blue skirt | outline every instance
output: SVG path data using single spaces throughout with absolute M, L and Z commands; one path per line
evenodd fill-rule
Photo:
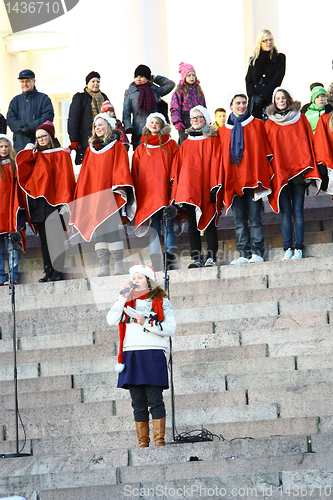
M 160 349 L 151 349 L 147 350 L 123 351 L 123 363 L 125 366 L 124 370 L 119 374 L 117 387 L 127 389 L 129 385 L 150 385 L 162 387 L 164 389 L 169 389 L 167 366 L 165 352 Z

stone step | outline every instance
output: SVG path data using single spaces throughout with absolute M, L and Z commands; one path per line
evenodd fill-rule
M 91 432 L 95 432 L 96 429 L 102 429 L 105 433 L 123 430 L 131 430 L 133 427 L 133 416 L 116 416 L 93 418 L 83 418 L 68 420 L 48 420 L 43 418 L 43 414 L 39 414 L 39 418 L 33 421 L 25 422 L 26 434 L 32 439 L 43 437 L 54 437 L 63 435 L 70 436 L 77 436 Z M 245 421 L 258 421 L 276 419 L 278 418 L 278 405 L 272 404 L 243 405 L 228 407 L 182 410 L 177 410 L 176 415 L 177 425 L 182 426 L 194 426 L 198 427 L 216 424 Z M 12 418 L 5 422 L 7 440 L 13 440 L 15 435 L 15 424 Z M 171 427 L 171 415 L 167 414 L 166 426 Z
M 38 392 L 55 391 L 59 390 L 70 389 L 73 383 L 71 375 L 62 375 L 57 377 L 39 378 L 31 378 L 23 379 L 18 381 L 18 390 L 19 394 L 31 393 Z M 13 379 L 6 381 L 2 381 L 0 385 L 0 395 L 9 395 L 14 393 L 14 384 Z
M 261 388 L 287 386 L 297 386 L 326 383 L 333 383 L 333 370 L 330 368 L 326 368 L 322 367 L 317 369 L 302 369 L 271 372 L 266 372 L 264 375 L 260 374 L 226 374 L 226 386 L 228 390 Z

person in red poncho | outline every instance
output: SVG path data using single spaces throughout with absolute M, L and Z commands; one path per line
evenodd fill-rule
M 262 262 L 264 255 L 264 232 L 261 219 L 262 203 L 262 198 L 271 192 L 270 186 L 272 173 L 268 158 L 271 153 L 269 150 L 263 122 L 249 114 L 247 108 L 247 96 L 241 91 L 234 91 L 228 98 L 229 106 L 232 112 L 229 117 L 226 124 L 218 130 L 222 148 L 224 179 L 222 191 L 222 196 L 225 207 L 225 214 L 232 207 L 235 223 L 236 241 L 236 247 L 240 254 L 239 258 L 232 261 L 232 265 Z M 248 226 L 248 220 L 250 224 L 250 232 Z
M 189 226 L 189 235 L 191 251 L 191 261 L 188 268 L 202 268 L 201 243 L 200 231 L 206 230 L 207 236 L 207 255 L 204 267 L 216 266 L 216 259 L 218 247 L 217 226 L 221 208 L 221 197 L 217 196 L 222 184 L 222 174 L 221 151 L 220 143 L 217 134 L 216 127 L 210 125 L 211 119 L 208 110 L 200 105 L 196 105 L 190 112 L 191 128 L 186 130 L 188 137 L 182 144 L 172 166 L 172 175 L 174 179 L 171 198 L 172 202 L 186 209 Z
M 79 234 L 87 243 L 96 237 L 95 249 L 100 266 L 98 277 L 110 275 L 110 251 L 113 258 L 115 275 L 123 273 L 123 251 L 124 245 L 119 233 L 120 215 L 123 215 L 126 206 L 126 214 L 130 221 L 134 218 L 136 206 L 133 181 L 130 173 L 128 157 L 126 148 L 120 141 L 120 132 L 115 129 L 116 121 L 105 113 L 94 116 L 92 136 L 89 140 L 90 144 L 86 151 L 76 186 L 73 203 L 71 207 L 71 216 L 69 224 L 72 225 L 74 234 Z
M 19 204 L 19 195 L 16 177 L 15 158 L 15 153 L 12 139 L 8 136 L 4 134 L 0 134 L 0 225 L 0 287 L 6 283 L 5 260 L 5 247 L 6 243 L 9 256 L 9 281 L 11 282 L 13 277 L 14 284 L 17 284 L 18 278 L 19 252 L 18 242 L 13 242 L 8 238 L 8 234 L 18 230 Z M 12 261 L 14 257 L 14 265 L 12 270 Z
M 272 166 L 275 174 L 272 183 L 272 192 L 269 196 L 269 203 L 275 212 L 281 212 L 281 227 L 284 253 L 283 260 L 296 259 L 302 258 L 304 237 L 304 218 L 303 211 L 306 186 L 312 182 L 316 184 L 319 193 L 321 182 L 321 178 L 314 159 L 313 144 L 313 135 L 311 127 L 306 117 L 300 111 L 300 102 L 293 100 L 290 90 L 285 87 L 278 87 L 273 91 L 272 104 L 265 109 L 269 119 L 265 124 L 267 138 L 273 153 Z M 295 250 L 293 255 L 293 246 Z
M 62 216 L 53 213 L 62 209 L 64 205 L 68 207 L 73 198 L 75 183 L 75 179 L 70 154 L 60 147 L 59 141 L 55 137 L 54 124 L 48 121 L 36 128 L 36 143 L 30 149 L 28 144 L 25 149 L 19 152 L 16 159 L 18 182 L 25 195 L 31 222 L 36 225 L 40 238 L 45 275 L 38 282 L 55 281 L 63 279 L 64 260 L 65 256 L 63 244 L 63 232 L 64 222 Z
M 321 189 L 327 193 L 333 195 L 333 113 L 331 110 L 321 116 L 318 122 L 314 136 L 314 149 L 315 157 L 322 179 Z M 333 83 L 331 83 L 327 90 L 326 96 L 328 99 L 327 107 L 332 109 L 333 101 Z
M 137 199 L 137 211 L 135 217 L 136 235 L 140 237 L 145 235 L 149 229 L 150 243 L 150 256 L 153 267 L 157 271 L 162 270 L 162 262 L 160 254 L 160 244 L 161 222 L 165 238 L 166 234 L 165 222 L 163 220 L 163 209 L 168 206 L 171 192 L 171 168 L 172 162 L 179 149 L 179 145 L 169 136 L 171 128 L 162 114 L 157 112 L 151 114 L 147 117 L 146 124 L 142 131 L 142 142 L 135 151 L 132 158 L 132 176 L 136 191 Z M 167 269 L 174 269 L 176 264 L 175 245 L 175 238 L 172 219 L 167 220 L 167 238 L 165 242 L 167 249 Z
M 109 325 L 119 325 L 119 335 L 120 341 L 118 358 L 115 369 L 119 374 L 117 387 L 126 389 L 130 391 L 134 416 L 139 443 L 139 447 L 148 447 L 150 442 L 149 435 L 149 407 L 152 416 L 155 446 L 165 446 L 165 407 L 163 399 L 163 390 L 169 388 L 167 365 L 165 352 L 168 346 L 167 338 L 174 334 L 176 327 L 174 311 L 165 291 L 156 282 L 156 272 L 150 265 L 136 264 L 130 268 L 130 282 L 123 286 L 122 292 L 106 316 Z

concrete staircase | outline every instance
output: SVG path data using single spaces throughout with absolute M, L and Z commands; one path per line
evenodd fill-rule
M 238 266 L 226 266 L 235 255 L 233 220 L 230 216 L 220 219 L 220 267 L 187 271 L 188 251 L 185 235 L 178 239 L 182 269 L 170 272 L 170 292 L 178 324 L 173 343 L 176 435 L 187 433 L 206 435 L 213 440 L 204 442 L 173 442 L 170 390 L 164 392 L 167 412 L 166 448 L 138 449 L 130 401 L 127 391 L 116 388 L 117 375 L 114 371 L 118 341 L 118 330 L 107 326 L 105 314 L 128 276 L 95 278 L 96 264 L 92 245 L 83 246 L 83 256 L 73 254 L 67 259 L 73 279 L 54 283 L 39 284 L 41 261 L 36 239 L 29 236 L 29 248 L 21 263 L 20 285 L 16 286 L 16 306 L 19 407 L 26 434 L 25 452 L 31 452 L 31 457 L 0 459 L 0 496 L 23 495 L 29 500 L 91 500 L 201 498 L 333 498 L 333 318 L 333 204 L 328 196 L 306 198 L 306 259 L 281 263 L 282 254 L 279 218 L 265 207 L 266 263 Z M 11 300 L 6 286 L 0 292 L 0 455 L 16 452 L 15 429 Z M 128 267 L 142 255 L 147 259 L 147 250 L 138 248 L 138 242 L 131 238 L 126 258 Z M 24 444 L 24 433 L 19 423 L 20 450 Z

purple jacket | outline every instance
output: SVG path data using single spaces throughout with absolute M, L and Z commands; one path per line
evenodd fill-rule
M 173 94 L 171 99 L 170 108 L 171 120 L 174 126 L 175 125 L 180 123 L 184 126 L 184 130 L 190 126 L 189 119 L 189 115 L 190 111 L 194 106 L 199 105 L 206 107 L 206 102 L 204 97 L 198 96 L 196 88 L 196 85 L 188 85 L 189 90 L 188 97 L 183 90 L 179 90 L 179 86 Z

